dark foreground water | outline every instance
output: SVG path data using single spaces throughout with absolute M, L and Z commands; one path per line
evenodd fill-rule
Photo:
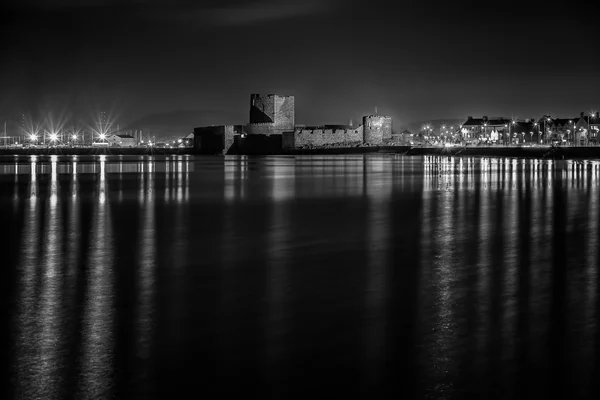
M 172 157 L 168 158 L 118 157 L 25 157 L 0 159 L 0 209 L 2 234 L 0 261 L 3 339 L 0 358 L 4 398 L 41 399 L 133 398 L 221 398 L 233 394 L 249 398 L 394 397 L 399 398 L 599 398 L 600 360 L 599 232 L 600 228 L 600 164 L 588 162 L 360 155 L 323 157 Z

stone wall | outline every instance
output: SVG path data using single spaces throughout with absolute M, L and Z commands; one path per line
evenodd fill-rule
M 250 115 L 250 119 L 249 121 L 251 124 L 256 123 L 274 123 L 274 96 L 265 96 L 258 94 L 251 94 Z
M 295 147 L 295 132 L 293 131 L 282 132 L 282 147 L 285 149 L 294 149 Z
M 324 147 L 327 146 L 354 146 L 363 142 L 363 127 L 359 126 L 357 129 L 298 129 L 293 132 L 285 132 L 283 142 L 284 148 Z
M 250 117 L 250 122 L 249 126 L 252 126 L 248 133 L 251 134 L 271 134 L 275 133 L 280 134 L 284 131 L 293 130 L 295 125 L 295 102 L 293 96 L 265 95 L 251 94 Z
M 379 145 L 392 139 L 392 121 L 391 117 L 375 115 L 371 115 L 363 117 L 364 135 L 364 144 Z
M 242 130 L 241 125 L 219 125 L 215 126 L 199 127 L 194 129 L 194 146 L 198 151 L 211 154 L 226 154 L 231 148 L 234 143 L 234 138 L 236 134 L 240 134 Z
M 283 129 L 278 129 L 274 123 L 251 123 L 246 126 L 246 133 L 253 135 L 253 134 L 260 135 L 269 135 L 283 132 Z M 287 129 L 288 131 L 291 129 Z
M 290 130 L 294 129 L 295 125 L 295 101 L 293 96 L 282 96 L 274 95 L 274 121 L 276 128 L 281 129 Z
M 232 125 L 226 125 L 228 126 L 224 126 L 224 147 L 223 151 L 225 155 L 230 150 L 234 143 L 234 137 L 236 133 L 235 127 Z

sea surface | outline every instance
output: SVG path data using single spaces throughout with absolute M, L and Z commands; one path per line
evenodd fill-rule
M 408 157 L 389 153 L 345 156 L 217 157 L 22 156 L 0 158 L 0 299 L 2 398 L 40 399 L 237 398 L 409 398 L 450 399 L 479 398 L 600 398 L 600 298 L 599 294 L 600 162 L 502 158 Z

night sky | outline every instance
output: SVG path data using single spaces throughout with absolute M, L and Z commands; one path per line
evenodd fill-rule
M 160 134 L 186 134 L 196 126 L 215 124 L 242 124 L 248 122 L 250 93 L 275 93 L 296 96 L 296 122 L 304 124 L 340 124 L 378 110 L 393 117 L 395 128 L 417 121 L 482 115 L 526 118 L 548 113 L 564 118 L 600 108 L 600 7 L 577 1 L 544 2 L 510 1 L 505 2 L 338 0 L 179 1 L 175 0 L 4 0 L 1 12 L 0 118 L 18 121 L 21 112 L 37 116 L 50 112 L 63 118 L 89 122 L 101 110 L 106 110 L 121 128 L 141 128 Z

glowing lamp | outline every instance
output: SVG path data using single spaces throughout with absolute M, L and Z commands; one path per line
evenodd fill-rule
M 31 134 L 30 136 L 30 140 L 33 141 L 37 141 L 37 135 L 35 134 Z
M 105 140 L 106 138 L 106 134 L 102 133 L 100 133 L 99 136 L 100 140 Z
M 53 141 L 57 141 L 58 139 L 58 135 L 55 133 L 51 133 L 50 136 L 50 140 Z

